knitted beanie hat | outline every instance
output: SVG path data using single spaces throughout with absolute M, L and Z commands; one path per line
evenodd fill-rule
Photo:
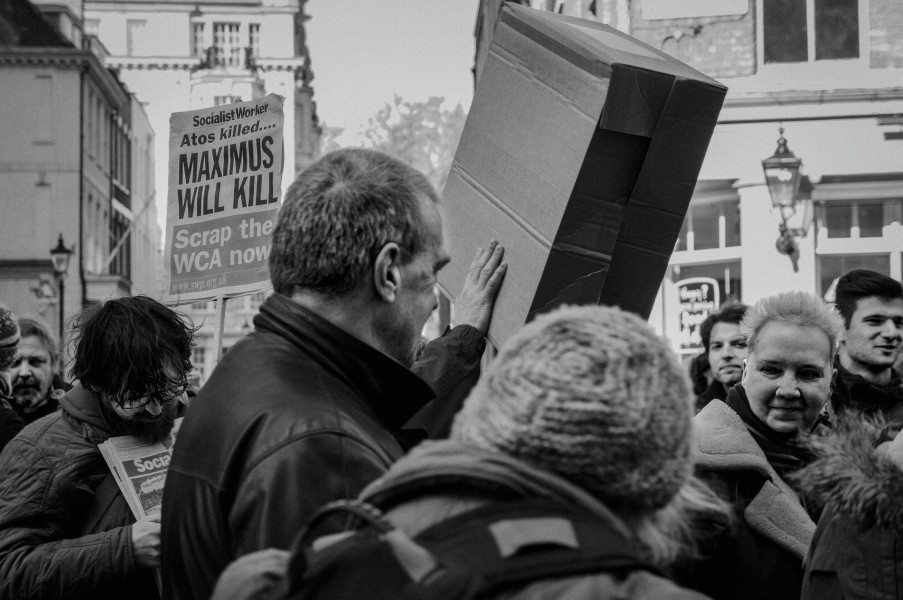
M 658 509 L 669 502 L 691 474 L 692 398 L 686 376 L 669 346 L 640 317 L 609 306 L 565 307 L 537 318 L 509 339 L 464 404 L 453 425 L 452 439 L 503 453 L 566 478 L 612 507 Z
M 0 369 L 4 370 L 10 368 L 15 362 L 17 355 L 17 346 L 20 338 L 18 325 L 15 317 L 10 309 L 0 302 Z

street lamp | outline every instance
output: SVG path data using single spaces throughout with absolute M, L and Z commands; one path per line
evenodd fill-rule
M 64 282 L 67 275 L 70 260 L 73 250 L 68 248 L 64 245 L 62 233 L 60 233 L 57 246 L 51 249 L 50 252 L 54 273 L 58 281 L 59 293 L 59 331 L 61 343 L 63 339 L 65 329 L 64 322 Z
M 787 140 L 783 137 L 784 129 L 780 127 L 775 154 L 761 161 L 773 207 L 780 211 L 781 221 L 776 247 L 779 253 L 790 255 L 796 251 L 795 236 L 805 235 L 805 231 L 797 229 L 789 229 L 786 221 L 795 214 L 801 179 L 800 169 L 803 162 L 791 152 L 787 146 Z

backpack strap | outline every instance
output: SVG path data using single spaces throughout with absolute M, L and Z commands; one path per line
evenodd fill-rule
M 625 575 L 631 571 L 644 570 L 659 574 L 657 569 L 641 558 L 637 543 L 626 535 L 612 522 L 548 499 L 525 499 L 484 506 L 456 516 L 430 527 L 414 538 L 416 542 L 425 546 L 438 556 L 480 576 L 485 582 L 482 593 L 494 593 L 504 588 L 543 579 L 603 572 Z

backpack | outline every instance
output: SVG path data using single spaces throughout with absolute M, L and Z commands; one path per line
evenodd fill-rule
M 498 593 L 544 579 L 604 572 L 623 577 L 638 569 L 659 573 L 639 557 L 633 542 L 611 522 L 550 499 L 513 499 L 476 508 L 431 526 L 412 538 L 388 522 L 377 507 L 355 499 L 333 502 L 317 512 L 298 537 L 279 597 L 294 600 L 350 599 L 387 600 L 458 600 L 493 597 Z M 321 536 L 324 523 L 337 517 L 345 521 L 342 532 Z

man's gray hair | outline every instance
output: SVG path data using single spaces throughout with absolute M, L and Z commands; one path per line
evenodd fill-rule
M 271 281 L 276 292 L 290 296 L 298 287 L 331 295 L 341 295 L 355 288 L 365 277 L 379 251 L 386 243 L 396 242 L 401 250 L 401 260 L 406 263 L 424 247 L 426 234 L 420 206 L 421 196 L 439 202 L 437 192 L 423 175 L 408 165 L 381 152 L 357 148 L 348 148 L 329 153 L 303 171 L 287 190 L 274 233 L 269 265 Z
M 800 291 L 791 291 L 763 298 L 747 311 L 741 323 L 741 331 L 746 335 L 750 353 L 754 350 L 759 333 L 767 323 L 776 322 L 806 327 L 816 327 L 822 330 L 829 338 L 832 360 L 838 348 L 838 341 L 844 330 L 843 319 L 835 308 L 814 294 Z
M 57 373 L 59 365 L 59 348 L 57 339 L 46 322 L 38 316 L 28 316 L 17 319 L 21 337 L 24 338 L 30 336 L 39 338 L 43 347 L 48 354 L 51 362 L 51 367 L 54 373 Z

